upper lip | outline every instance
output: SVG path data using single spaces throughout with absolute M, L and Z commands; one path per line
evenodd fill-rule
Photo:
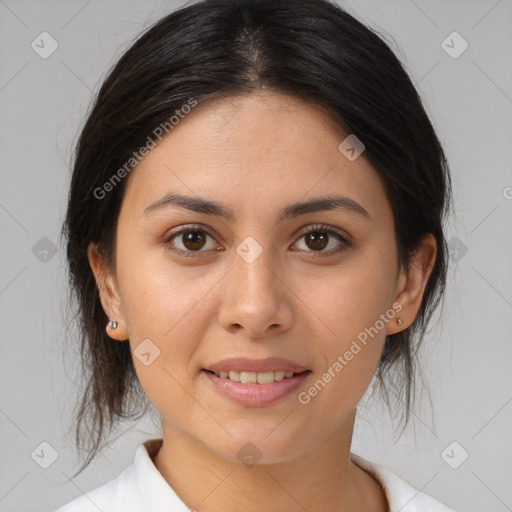
M 270 357 L 262 359 L 253 359 L 241 357 L 227 359 L 211 364 L 204 368 L 204 369 L 216 372 L 227 371 L 247 371 L 260 373 L 274 371 L 281 371 L 298 373 L 309 369 L 293 362 L 279 357 Z

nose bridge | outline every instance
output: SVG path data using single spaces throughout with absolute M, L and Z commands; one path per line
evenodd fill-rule
M 275 287 L 275 278 L 273 273 L 271 267 L 275 259 L 272 254 L 272 248 L 267 246 L 265 247 L 252 236 L 248 236 L 237 246 L 235 250 L 233 278 L 237 283 L 237 287 L 239 291 L 247 291 L 249 296 L 261 293 L 267 294 L 267 301 L 270 301 L 274 295 Z
M 233 257 L 233 266 L 228 278 L 224 285 L 226 286 L 220 320 L 226 330 L 234 326 L 243 327 L 253 336 L 262 336 L 267 328 L 271 326 L 283 328 L 288 328 L 292 320 L 291 305 L 287 304 L 286 294 L 280 280 L 276 276 L 276 259 L 270 248 L 266 248 L 253 237 L 246 237 L 236 248 Z

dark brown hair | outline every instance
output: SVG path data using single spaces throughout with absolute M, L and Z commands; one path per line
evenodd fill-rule
M 62 234 L 66 237 L 71 306 L 79 324 L 85 389 L 76 410 L 76 444 L 87 449 L 88 459 L 77 474 L 87 467 L 118 420 L 143 416 L 149 405 L 135 374 L 129 343 L 112 341 L 105 332 L 107 319 L 88 260 L 87 249 L 91 242 L 96 242 L 105 261 L 115 270 L 113 258 L 117 221 L 126 180 L 121 180 L 100 199 L 97 192 L 147 140 L 149 135 L 192 98 L 200 103 L 221 95 L 251 94 L 264 87 L 297 97 L 324 109 L 346 133 L 355 134 L 366 146 L 364 154 L 383 180 L 394 216 L 399 267 L 408 270 L 412 253 L 424 235 L 431 232 L 437 241 L 438 253 L 416 320 L 408 329 L 387 337 L 376 376 L 386 390 L 383 378 L 392 366 L 408 422 L 414 378 L 414 357 L 428 322 L 444 293 L 448 253 L 442 225 L 451 199 L 451 185 L 445 155 L 415 87 L 404 68 L 382 37 L 329 0 L 203 0 L 182 8 L 161 19 L 137 39 L 113 67 L 100 89 L 77 142 L 67 212 Z

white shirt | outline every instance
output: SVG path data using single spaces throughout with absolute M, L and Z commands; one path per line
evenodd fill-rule
M 188 509 L 163 477 L 154 464 L 151 457 L 157 452 L 162 442 L 162 438 L 149 440 L 139 445 L 136 451 L 134 462 L 117 477 L 105 484 L 82 495 L 56 510 L 55 512 L 188 512 L 194 509 Z M 383 488 L 390 507 L 390 512 L 455 512 L 431 497 L 415 489 L 387 468 L 381 465 L 370 462 L 352 453 L 351 460 L 357 465 L 371 474 L 379 481 Z

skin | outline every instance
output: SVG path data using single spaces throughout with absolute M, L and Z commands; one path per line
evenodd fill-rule
M 133 357 L 140 384 L 162 418 L 163 446 L 154 458 L 155 465 L 185 504 L 199 511 L 337 511 L 344 510 L 387 511 L 387 501 L 379 483 L 349 459 L 356 405 L 369 385 L 381 355 L 386 335 L 405 329 L 415 320 L 436 255 L 436 240 L 428 234 L 416 252 L 409 274 L 398 271 L 393 215 L 380 177 L 363 155 L 350 162 L 337 148 L 346 136 L 320 108 L 275 92 L 263 91 L 257 94 L 211 100 L 193 109 L 130 173 L 118 221 L 115 270 L 107 268 L 92 243 L 88 251 L 106 314 L 120 323 L 118 329 L 106 329 L 112 340 L 129 340 L 132 351 L 148 337 L 161 353 L 148 367 Z M 349 348 L 353 340 L 396 303 L 401 304 L 402 327 L 392 320 L 305 406 L 297 401 L 297 391 L 273 404 L 247 408 L 221 395 L 199 371 L 209 364 L 234 356 L 261 358 L 277 355 L 313 370 L 299 391 L 307 390 Z M 313 212 L 276 223 L 276 215 L 285 205 L 334 193 L 348 196 L 364 207 L 371 216 L 370 220 L 347 210 Z M 236 216 L 229 220 L 172 206 L 144 215 L 145 208 L 171 191 L 224 203 Z M 319 251 L 299 230 L 324 223 L 352 241 L 342 252 L 328 256 L 320 255 L 343 244 L 332 234 L 327 247 Z M 193 253 L 194 246 L 179 236 L 165 243 L 171 232 L 197 223 L 213 231 L 193 258 L 172 253 L 170 246 Z M 250 264 L 237 254 L 236 247 L 250 235 L 264 251 Z M 249 441 L 263 454 L 257 464 L 247 468 L 237 457 L 238 451 Z

